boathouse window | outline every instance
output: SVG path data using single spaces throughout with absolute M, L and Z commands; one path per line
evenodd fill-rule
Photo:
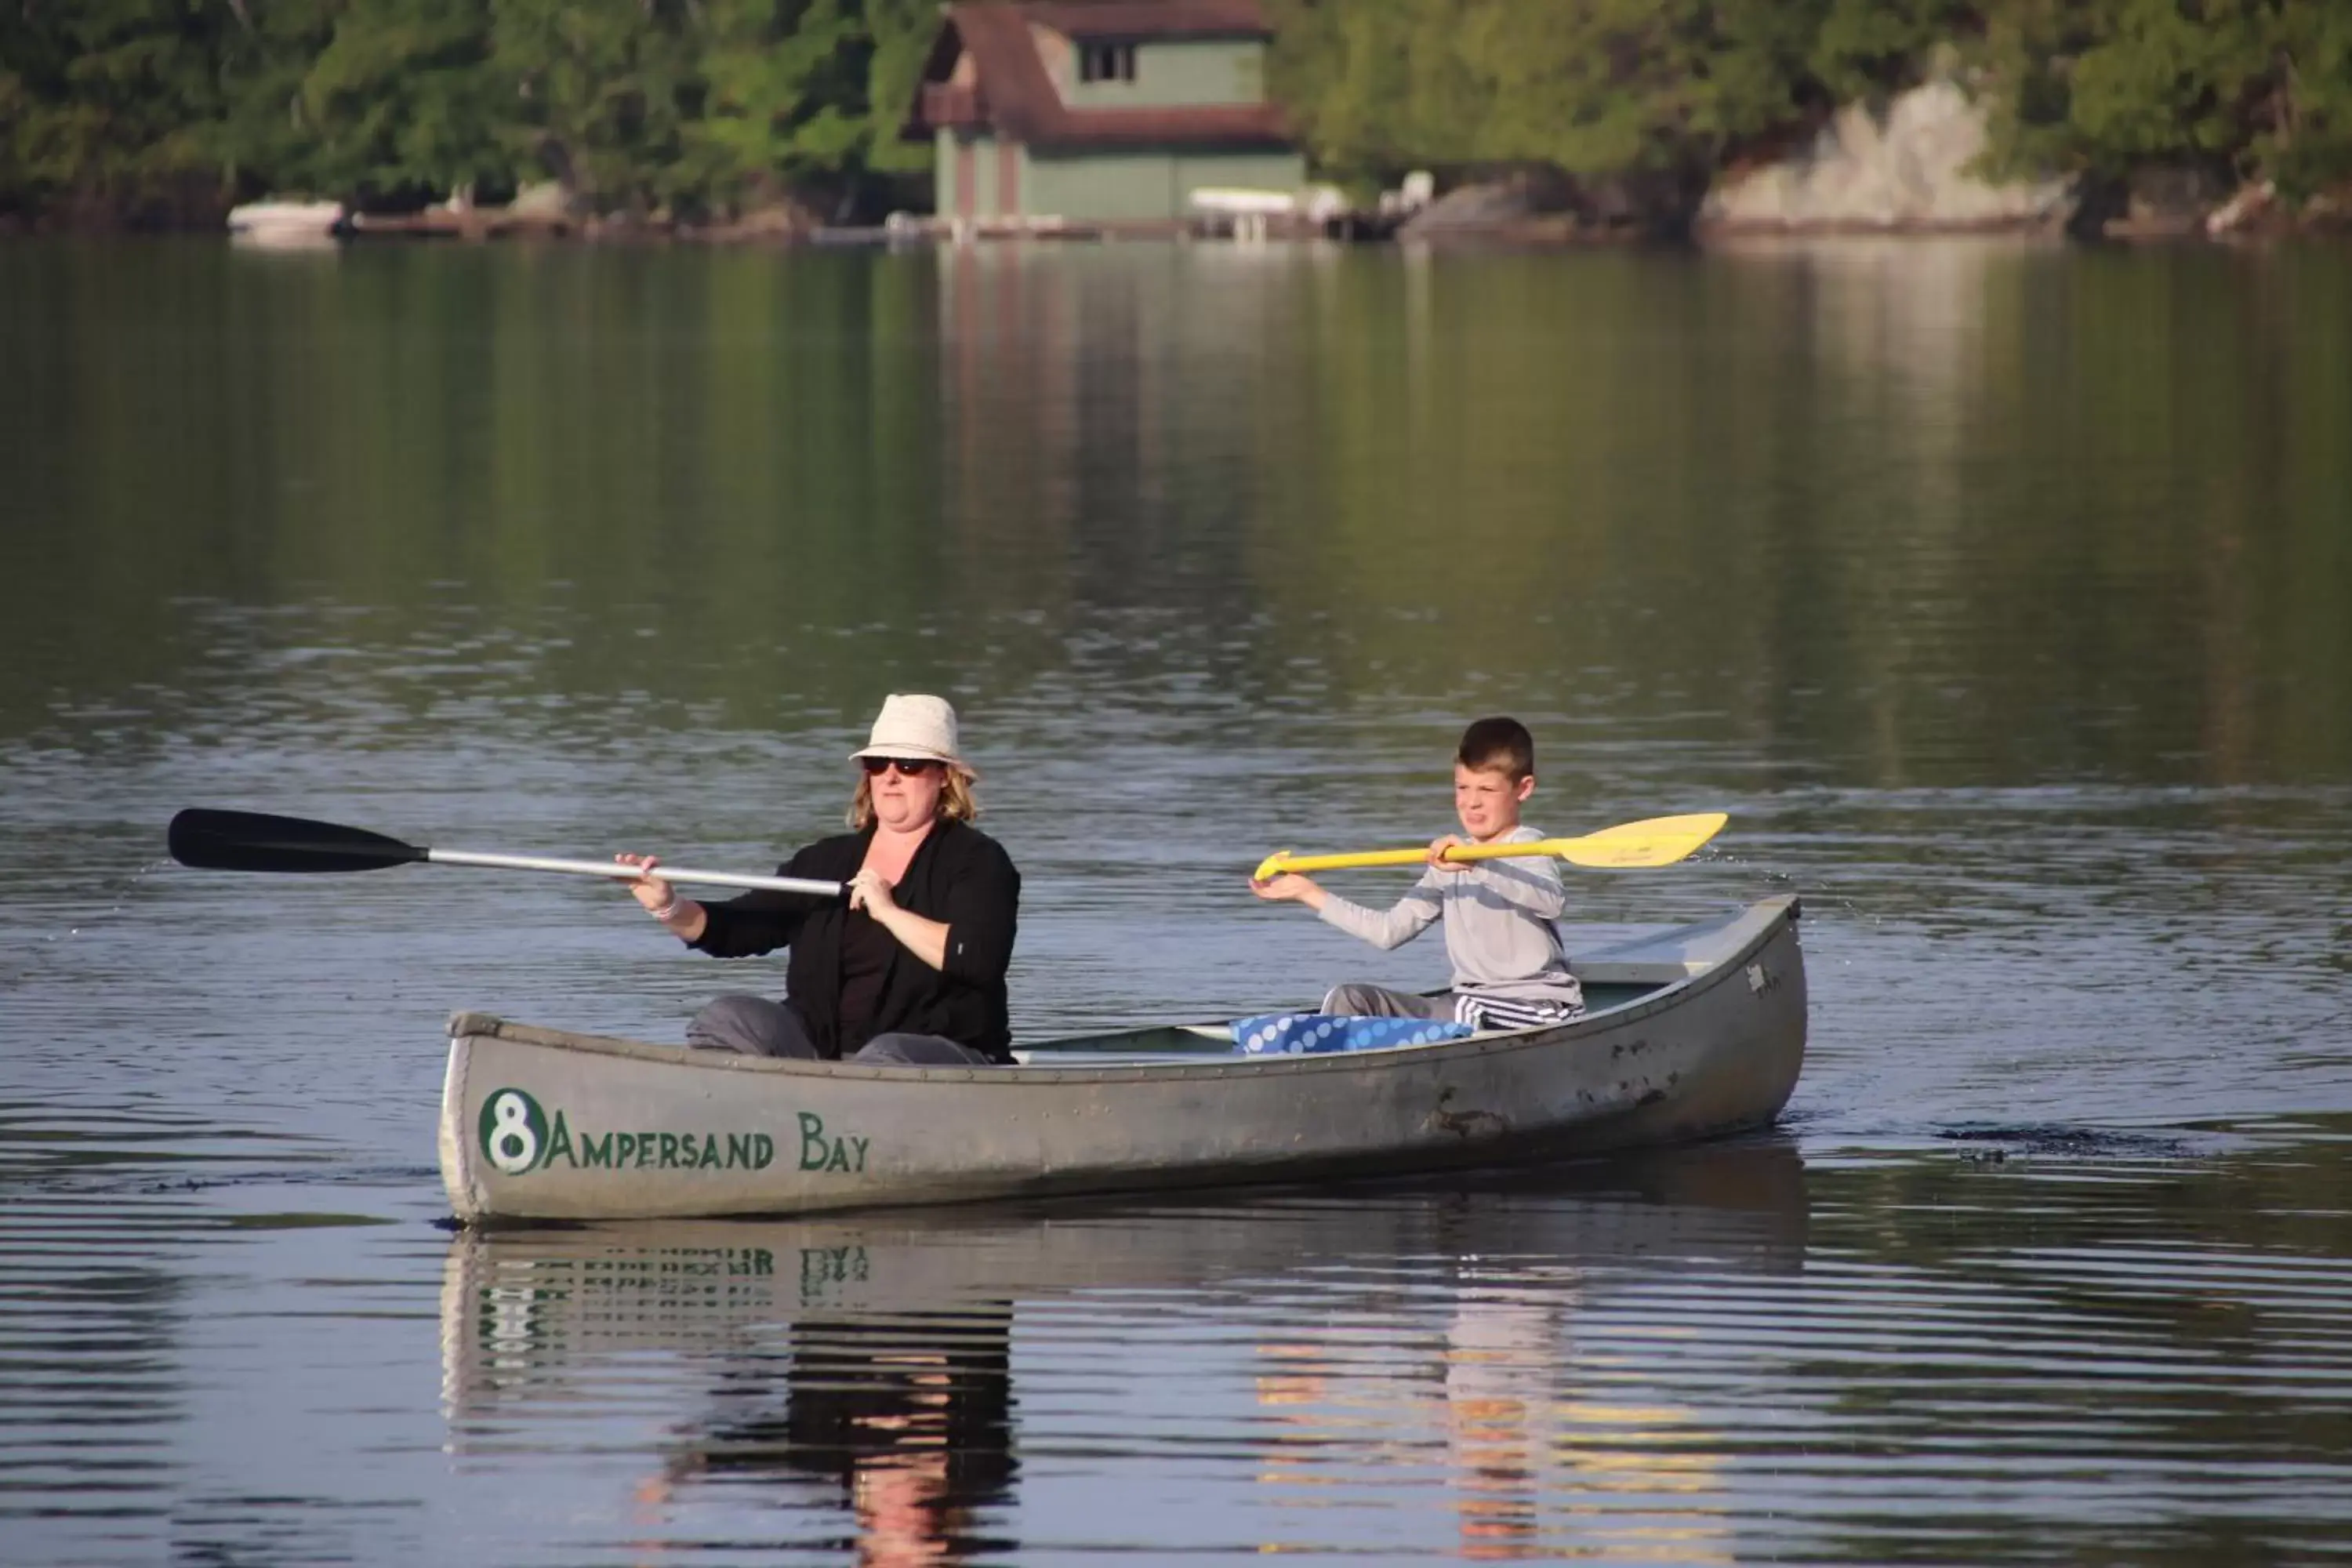
M 1079 50 L 1081 82 L 1115 81 L 1132 82 L 1135 79 L 1135 46 L 1130 43 L 1113 44 L 1087 44 Z

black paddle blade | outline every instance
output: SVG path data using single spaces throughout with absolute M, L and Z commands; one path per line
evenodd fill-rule
M 363 871 L 425 860 L 428 851 L 380 834 L 324 822 L 247 812 L 190 808 L 177 812 L 168 826 L 168 851 L 176 861 L 193 868 L 247 871 L 305 873 Z

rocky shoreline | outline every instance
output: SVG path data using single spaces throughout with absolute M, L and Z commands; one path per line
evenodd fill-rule
M 1275 227 L 1272 241 L 1333 240 L 1426 247 L 1587 247 L 1661 243 L 1728 244 L 1750 242 L 2014 236 L 2116 243 L 2238 243 L 2311 237 L 2352 238 L 2352 199 L 2325 196 L 2290 212 L 2268 187 L 2243 186 L 2223 198 L 2181 200 L 2161 184 L 2067 191 L 2062 201 L 2025 215 L 1778 216 L 1705 211 L 1689 220 L 1600 215 L 1578 205 L 1554 208 L 1526 201 L 1519 181 L 1505 178 L 1460 187 L 1449 195 L 1476 201 L 1476 216 L 1433 207 L 1433 222 L 1397 224 L 1345 219 Z M 386 240 L 787 247 L 949 244 L 1013 240 L 1072 242 L 1222 237 L 1198 225 L 978 224 L 961 227 L 924 217 L 877 226 L 805 226 L 761 213 L 722 222 L 692 223 L 653 217 L 515 218 L 499 209 L 486 209 L 459 221 L 436 214 L 359 216 L 336 233 L 304 237 L 318 244 Z M 152 235 L 226 232 L 219 221 L 31 223 L 0 214 L 0 239 L 44 235 Z M 302 243 L 278 236 L 260 244 Z
M 1410 241 L 1496 239 L 1539 245 L 1685 233 L 1698 240 L 2015 234 L 2109 240 L 2221 239 L 2352 232 L 2352 190 L 2321 197 L 2292 211 L 2269 185 L 2241 185 L 2204 173 L 2152 167 L 2123 179 L 1992 180 L 1977 172 L 1989 144 L 1984 113 L 1953 83 L 1937 80 L 1899 94 L 1880 110 L 1849 104 L 1769 156 L 1754 157 L 1723 172 L 1696 196 L 1654 184 L 1576 181 L 1550 171 L 1519 171 L 1454 189 L 1402 227 L 1398 237 Z
M 1412 215 L 1376 211 L 1277 226 L 1268 237 L 1544 247 L 1645 241 L 2021 234 L 2113 241 L 2218 240 L 2352 234 L 2352 187 L 2290 207 L 2271 185 L 2237 184 L 2215 171 L 2152 167 L 2118 179 L 1991 180 L 1978 172 L 1989 142 L 1983 110 L 1952 82 L 1937 79 L 1901 93 L 1878 109 L 1848 104 L 1769 154 L 1743 160 L 1696 191 L 1654 177 L 1582 181 L 1540 166 L 1465 173 L 1446 193 Z M 813 245 L 1021 238 L 1205 237 L 1215 233 L 1194 224 L 1127 226 L 984 220 L 961 223 L 901 213 L 882 227 L 832 226 L 808 207 L 783 200 L 725 218 L 688 220 L 663 214 L 592 214 L 542 185 L 503 205 L 442 205 L 403 215 L 358 214 L 335 225 L 337 234 L 365 237 L 657 243 Z M 221 230 L 229 209 L 194 198 L 161 211 L 122 215 L 84 203 L 39 224 L 0 213 L 0 232 Z

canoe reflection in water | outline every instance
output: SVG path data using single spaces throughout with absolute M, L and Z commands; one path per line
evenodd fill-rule
M 472 1230 L 452 1239 L 443 1295 L 444 1403 L 455 1455 L 575 1454 L 589 1415 L 628 1416 L 634 1435 L 599 1436 L 599 1452 L 642 1450 L 632 1544 L 646 1555 L 743 1539 L 743 1505 L 797 1548 L 849 1551 L 854 1561 L 939 1563 L 1011 1554 L 1024 1447 L 1066 1470 L 1087 1411 L 1118 1407 L 1122 1439 L 1084 1462 L 1097 1486 L 1166 1476 L 1154 1453 L 1223 1451 L 1239 1464 L 1228 1477 L 1198 1476 L 1205 1502 L 1234 1484 L 1307 1507 L 1189 1511 L 1184 1523 L 1219 1537 L 1247 1527 L 1269 1551 L 1318 1543 L 1283 1538 L 1343 1521 L 1321 1504 L 1336 1480 L 1370 1489 L 1395 1523 L 1396 1487 L 1444 1452 L 1445 1511 L 1417 1515 L 1423 1531 L 1451 1513 L 1443 1550 L 1469 1557 L 1552 1554 L 1597 1515 L 1682 1562 L 1715 1556 L 1720 1441 L 1692 1414 L 1625 1396 L 1624 1341 L 1578 1354 L 1578 1337 L 1617 1293 L 1677 1277 L 1776 1274 L 1802 1268 L 1806 1225 L 1803 1167 L 1789 1144 L 1769 1139 L 1580 1166 L 1263 1194 L 1242 1200 L 971 1207 L 758 1222 L 636 1222 L 560 1230 Z M 1014 1323 L 1021 1323 L 1025 1399 L 1011 1384 Z M 1044 1521 L 1065 1539 L 1100 1521 Z M 1101 1345 L 1123 1347 L 1107 1389 Z

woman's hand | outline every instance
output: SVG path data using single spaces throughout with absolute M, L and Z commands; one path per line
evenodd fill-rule
M 863 910 L 877 921 L 896 908 L 893 882 L 871 868 L 862 868 L 848 880 L 849 908 L 854 910 Z
M 950 925 L 905 909 L 895 901 L 894 882 L 871 868 L 862 868 L 845 883 L 851 910 L 864 910 L 909 952 L 932 969 L 944 970 Z
M 707 928 L 707 918 L 700 904 L 678 896 L 672 883 L 656 874 L 659 858 L 625 853 L 614 856 L 617 863 L 635 868 L 640 875 L 627 885 L 634 899 L 668 931 L 688 942 L 699 940 Z
M 632 895 L 648 913 L 658 915 L 667 909 L 674 908 L 677 899 L 673 884 L 655 874 L 659 863 L 658 857 L 621 853 L 614 857 L 617 863 L 637 868 L 639 877 L 627 885 Z

